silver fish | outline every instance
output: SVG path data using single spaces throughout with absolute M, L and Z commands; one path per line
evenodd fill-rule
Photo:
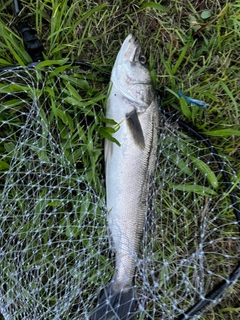
M 106 187 L 106 195 L 108 215 L 108 225 L 110 236 L 111 249 L 115 252 L 116 260 L 115 273 L 111 281 L 104 290 L 104 294 L 99 300 L 93 315 L 92 320 L 115 319 L 127 320 L 133 318 L 135 306 L 134 300 L 135 296 L 133 282 L 141 239 L 144 227 L 147 208 L 147 199 L 149 178 L 154 167 L 157 142 L 158 116 L 157 98 L 152 83 L 149 71 L 146 65 L 146 58 L 143 56 L 139 42 L 130 34 L 124 41 L 115 61 L 111 77 L 111 89 L 107 104 L 106 118 L 114 119 L 121 126 L 113 136 L 121 145 L 105 140 Z

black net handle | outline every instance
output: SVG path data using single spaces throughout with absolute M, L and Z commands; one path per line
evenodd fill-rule
M 44 60 L 43 55 L 44 48 L 36 35 L 36 31 L 31 28 L 25 20 L 21 16 L 21 12 L 22 6 L 19 0 L 14 0 L 14 5 L 15 13 L 19 18 L 17 25 L 17 29 L 21 35 L 23 40 L 24 46 L 26 50 L 30 56 L 33 62 L 39 62 Z

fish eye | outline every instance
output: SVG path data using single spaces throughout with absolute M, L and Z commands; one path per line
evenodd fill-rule
M 146 57 L 144 55 L 140 55 L 139 58 L 139 62 L 144 65 L 147 61 Z

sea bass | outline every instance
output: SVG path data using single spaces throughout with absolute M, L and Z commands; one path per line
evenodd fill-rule
M 108 227 L 110 235 L 111 250 L 115 252 L 116 261 L 115 266 L 115 273 L 111 281 L 104 290 L 104 294 L 100 299 L 92 317 L 93 320 L 119 319 L 124 320 L 133 319 L 135 304 L 134 300 L 135 296 L 133 282 L 141 239 L 146 219 L 149 178 L 154 166 L 157 142 L 158 118 L 158 112 L 157 99 L 146 63 L 146 59 L 142 53 L 139 43 L 131 33 L 124 41 L 118 54 L 112 71 L 110 92 L 107 104 L 106 118 L 114 119 L 120 126 L 119 130 L 112 135 L 121 145 L 105 140 L 106 189 L 106 198 L 108 214 Z

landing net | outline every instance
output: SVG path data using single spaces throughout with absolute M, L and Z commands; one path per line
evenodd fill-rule
M 0 205 L 1 218 L 0 223 L 0 319 L 24 319 L 88 319 L 96 304 L 99 292 L 108 283 L 114 272 L 115 256 L 110 252 L 107 231 L 107 214 L 105 206 L 105 195 L 102 129 L 105 125 L 103 106 L 107 96 L 97 94 L 90 74 L 80 74 L 78 67 L 57 66 L 56 68 L 39 68 L 2 71 L 0 75 L 0 190 L 1 194 Z M 230 164 L 234 156 L 223 150 L 218 150 L 224 169 L 220 169 L 215 157 L 206 145 L 187 132 L 173 119 L 161 115 L 156 166 L 149 189 L 148 208 L 135 279 L 138 309 L 136 319 L 175 319 L 205 297 L 221 281 L 227 280 L 238 264 L 240 247 L 238 227 L 223 172 L 229 175 L 232 190 L 236 196 L 235 203 L 240 202 L 239 177 Z M 209 307 L 218 303 L 229 293 L 226 289 L 222 295 L 216 295 Z M 240 271 L 236 271 L 233 283 L 238 279 Z M 201 317 L 202 310 L 195 317 Z

